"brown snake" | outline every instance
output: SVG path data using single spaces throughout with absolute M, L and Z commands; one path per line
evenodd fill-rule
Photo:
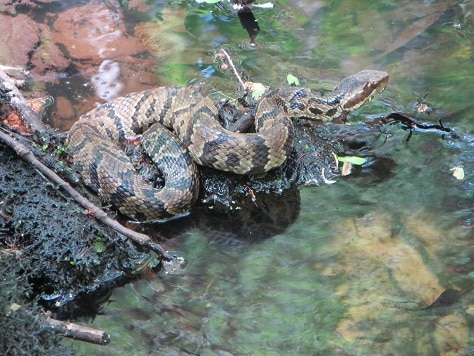
M 124 214 L 134 219 L 150 221 L 159 220 L 188 212 L 197 198 L 199 186 L 196 163 L 220 170 L 249 175 L 263 173 L 282 165 L 292 150 L 294 133 L 292 118 L 302 118 L 325 121 L 347 116 L 349 112 L 363 105 L 385 89 L 389 78 L 387 73 L 373 70 L 365 70 L 346 78 L 326 97 L 317 96 L 308 89 L 294 87 L 274 90 L 265 95 L 257 104 L 255 119 L 255 133 L 238 133 L 225 130 L 217 121 L 217 109 L 210 98 L 201 95 L 194 87 L 162 87 L 126 95 L 106 103 L 84 115 L 74 124 L 68 135 L 74 165 L 80 173 L 85 184 L 91 188 L 105 201 L 113 204 Z M 129 159 L 117 145 L 141 134 L 141 145 L 162 173 L 165 181 L 164 187 L 160 189 L 152 188 L 136 173 Z

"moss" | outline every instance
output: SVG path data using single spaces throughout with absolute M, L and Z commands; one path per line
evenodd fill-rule
M 0 202 L 3 215 L 0 220 L 0 246 L 14 246 L 22 251 L 30 262 L 27 269 L 29 279 L 32 284 L 34 294 L 40 296 L 40 303 L 60 316 L 69 317 L 84 313 L 80 301 L 93 295 L 98 296 L 106 294 L 112 287 L 133 277 L 136 270 L 136 265 L 147 258 L 149 254 L 139 252 L 129 241 L 109 228 L 102 226 L 88 216 L 81 207 L 48 182 L 17 157 L 10 149 L 0 145 Z M 92 305 L 88 299 L 89 313 L 94 313 L 99 307 L 99 300 Z M 55 145 L 49 145 L 48 150 L 54 150 Z M 100 249 L 95 248 L 100 245 Z
M 49 328 L 45 327 L 42 321 L 44 313 L 43 309 L 31 301 L 32 292 L 31 287 L 28 281 L 28 266 L 31 262 L 28 258 L 20 254 L 1 248 L 0 253 L 0 329 L 0 353 L 4 355 L 65 355 L 72 354 L 72 351 L 60 345 L 61 337 L 55 333 Z

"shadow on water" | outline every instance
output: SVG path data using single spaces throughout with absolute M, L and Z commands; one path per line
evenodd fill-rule
M 213 243 L 226 246 L 244 246 L 260 242 L 283 232 L 297 220 L 300 209 L 300 199 L 299 190 L 295 185 L 280 194 L 258 193 L 254 198 L 258 205 L 245 205 L 245 208 L 238 208 L 232 211 L 225 207 L 219 208 L 218 203 L 210 207 L 198 207 L 194 209 L 190 217 L 184 218 L 177 224 L 173 222 L 150 228 L 152 237 L 155 229 L 161 235 L 175 237 L 186 233 L 193 228 L 197 229 Z

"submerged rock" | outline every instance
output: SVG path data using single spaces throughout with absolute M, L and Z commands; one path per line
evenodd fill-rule
M 0 63 L 11 66 L 26 66 L 30 59 L 29 55 L 40 42 L 40 37 L 41 31 L 38 25 L 28 16 L 24 14 L 17 15 L 15 17 L 3 14 L 0 14 L 0 30 L 4 37 L 2 41 L 0 41 Z
M 53 43 L 49 29 L 46 25 L 36 23 L 32 18 L 25 14 L 20 14 L 14 17 L 4 14 L 0 14 L 0 30 L 5 35 L 4 40 L 0 42 L 0 62 L 4 65 L 16 67 L 31 67 L 31 74 L 36 80 L 40 80 L 49 72 L 57 73 L 65 70 L 70 64 L 58 47 Z M 53 79 L 57 75 L 53 73 Z

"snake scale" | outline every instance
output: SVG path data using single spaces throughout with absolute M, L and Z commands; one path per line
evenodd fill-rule
M 349 112 L 363 105 L 384 89 L 388 81 L 388 73 L 371 70 L 364 70 L 343 80 L 329 95 L 322 97 L 314 94 L 309 89 L 294 87 L 270 91 L 257 104 L 255 118 L 255 133 L 241 133 L 228 131 L 219 124 L 217 109 L 210 98 L 202 95 L 194 87 L 162 87 L 126 95 L 108 102 L 80 117 L 70 130 L 67 139 L 74 165 L 85 183 L 104 201 L 115 205 L 120 212 L 136 220 L 149 221 L 164 219 L 188 212 L 196 200 L 199 192 L 199 184 L 196 163 L 220 170 L 249 175 L 264 173 L 283 164 L 293 148 L 293 118 L 303 118 L 325 121 L 346 116 Z M 129 159 L 118 145 L 138 136 L 140 143 L 163 175 L 165 183 L 161 189 L 154 188 L 145 182 L 135 171 Z

